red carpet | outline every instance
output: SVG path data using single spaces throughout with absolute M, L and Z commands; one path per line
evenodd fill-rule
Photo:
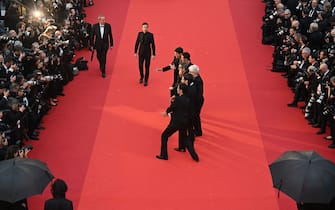
M 211 0 L 157 1 L 151 0 L 107 1 L 95 0 L 95 6 L 88 10 L 91 23 L 99 13 L 105 14 L 112 25 L 115 41 L 115 48 L 109 53 L 107 79 L 102 79 L 99 75 L 96 62 L 92 63 L 89 72 L 82 72 L 65 90 L 67 95 L 45 120 L 47 131 L 42 133 L 42 140 L 36 144 L 31 156 L 46 161 L 56 176 L 65 179 L 69 184 L 68 197 L 74 201 L 75 209 L 84 210 L 99 209 L 122 210 L 134 209 L 153 210 L 174 210 L 183 209 L 202 210 L 206 209 L 217 210 L 221 209 L 234 210 L 294 210 L 294 202 L 282 195 L 278 201 L 276 192 L 272 187 L 268 164 L 280 155 L 283 151 L 291 149 L 314 149 L 329 158 L 335 158 L 326 147 L 326 143 L 318 140 L 314 133 L 306 124 L 298 110 L 288 109 L 286 104 L 292 96 L 280 76 L 265 70 L 271 61 L 271 47 L 260 45 L 260 29 L 263 6 L 259 1 L 229 1 Z M 205 104 L 202 116 L 204 135 L 196 141 L 196 149 L 200 157 L 200 163 L 193 162 L 188 154 L 182 154 L 172 151 L 177 144 L 176 135 L 169 140 L 169 161 L 161 161 L 154 158 L 159 153 L 161 132 L 168 123 L 168 119 L 161 117 L 159 113 L 169 105 L 169 88 L 172 78 L 172 73 L 156 73 L 152 69 L 166 64 L 170 61 L 176 46 L 181 46 L 191 53 L 193 62 L 199 65 L 205 82 Z M 150 30 L 154 32 L 157 45 L 157 58 L 152 63 L 151 77 L 147 89 L 138 84 L 137 59 L 133 57 L 133 45 L 142 21 L 150 22 Z M 50 197 L 49 192 L 45 192 L 43 196 L 36 196 L 30 200 L 30 209 L 37 210 L 42 208 L 44 200 Z

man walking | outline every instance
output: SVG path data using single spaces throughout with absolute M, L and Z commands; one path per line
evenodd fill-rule
M 92 32 L 90 40 L 91 46 L 91 50 L 92 50 L 96 49 L 97 57 L 98 60 L 100 65 L 100 69 L 102 74 L 102 77 L 105 78 L 106 76 L 106 61 L 107 53 L 108 49 L 113 47 L 113 41 L 112 30 L 111 25 L 105 22 L 105 17 L 101 15 L 98 18 L 98 23 L 94 24 L 92 28 Z
M 155 49 L 154 35 L 148 31 L 148 23 L 144 22 L 142 25 L 142 32 L 139 32 L 136 40 L 135 47 L 135 56 L 138 56 L 139 60 L 139 64 L 140 80 L 139 79 L 140 84 L 142 84 L 144 78 L 144 86 L 148 86 L 149 73 L 151 58 L 151 57 L 154 58 L 156 54 L 155 53 L 156 47 Z M 145 63 L 145 76 L 144 73 L 143 66 Z

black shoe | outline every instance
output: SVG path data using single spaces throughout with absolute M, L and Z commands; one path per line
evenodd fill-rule
M 156 155 L 156 158 L 159 159 L 164 160 L 168 160 L 168 157 L 159 155 Z
M 297 103 L 291 103 L 286 105 L 289 107 L 297 107 Z
M 333 144 L 335 143 L 331 144 L 327 147 L 331 149 L 335 149 L 335 144 Z
M 31 140 L 38 140 L 40 139 L 36 136 L 32 135 L 28 138 Z
M 106 76 L 106 74 L 104 73 L 102 73 L 102 77 L 105 78 Z
M 143 78 L 140 78 L 139 83 L 142 84 L 143 82 Z
M 315 134 L 320 135 L 321 135 L 325 133 L 325 131 L 321 130 L 320 130 Z
M 144 86 L 148 86 L 148 82 L 146 81 L 144 81 Z
M 199 162 L 199 158 L 197 157 L 192 157 L 193 160 L 197 162 Z
M 186 149 L 178 148 L 174 148 L 175 151 L 182 152 L 186 152 Z

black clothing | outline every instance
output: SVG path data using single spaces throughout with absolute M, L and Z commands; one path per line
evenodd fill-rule
M 309 36 L 309 43 L 308 45 L 312 51 L 315 50 L 320 50 L 322 48 L 322 44 L 323 36 L 321 32 L 319 31 L 314 31 L 316 32 L 312 32 Z
M 168 157 L 167 148 L 167 142 L 169 137 L 174 133 L 179 130 L 182 139 L 185 139 L 187 134 L 187 127 L 189 120 L 189 98 L 185 96 L 176 96 L 174 100 L 166 111 L 166 113 L 171 113 L 171 119 L 169 124 L 165 130 L 163 132 L 161 138 L 161 151 L 160 155 L 167 158 Z
M 173 82 L 171 86 L 172 87 L 176 86 L 176 85 L 178 81 L 179 75 L 179 71 L 178 66 L 179 68 L 180 59 L 176 57 L 174 57 L 172 63 L 171 61 L 171 65 L 174 65 L 175 67 L 174 71 L 174 75 Z M 171 70 L 171 66 L 169 65 L 164 67 L 163 68 L 163 72 L 165 72 Z
M 196 89 L 195 105 L 195 109 L 194 120 L 193 122 L 195 135 L 200 136 L 202 135 L 202 131 L 201 120 L 200 115 L 202 107 L 204 103 L 203 88 L 203 81 L 201 77 L 199 76 L 198 76 L 194 78 L 194 85 Z
M 143 79 L 144 77 L 145 82 L 147 82 L 149 78 L 149 71 L 150 67 L 151 55 L 155 56 L 156 54 L 156 49 L 154 40 L 154 36 L 153 34 L 149 32 L 143 33 L 144 32 L 139 32 L 136 40 L 135 47 L 135 51 L 134 49 L 135 54 L 138 53 L 139 59 L 139 68 L 140 78 Z M 143 67 L 145 61 L 145 74 L 144 76 Z
M 10 30 L 16 30 L 16 25 L 18 24 L 20 20 L 19 16 L 20 16 L 18 9 L 19 8 L 16 8 L 12 6 L 11 7 L 10 6 L 6 12 L 5 17 L 5 24 L 9 29 Z
M 54 198 L 46 201 L 44 206 L 44 210 L 73 210 L 73 205 L 71 201 L 67 199 L 63 198 Z
M 106 23 L 102 26 L 101 27 L 99 23 L 97 23 L 93 25 L 90 41 L 92 47 L 93 46 L 97 53 L 97 58 L 99 62 L 100 66 L 100 69 L 103 74 L 105 74 L 106 62 L 107 52 L 109 48 L 109 47 L 113 47 L 113 42 L 112 29 L 110 24 Z M 100 28 L 103 27 L 104 29 L 104 33 L 102 38 Z

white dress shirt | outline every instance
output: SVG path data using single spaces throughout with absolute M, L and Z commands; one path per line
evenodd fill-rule
M 104 25 L 100 25 L 99 24 L 100 28 L 101 39 L 103 39 L 104 31 Z

